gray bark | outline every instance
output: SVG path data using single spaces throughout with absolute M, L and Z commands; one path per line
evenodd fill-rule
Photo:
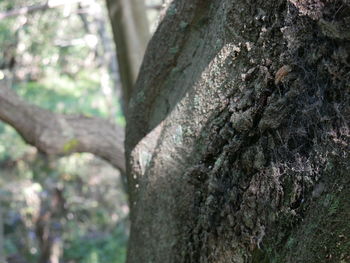
M 3 218 L 2 205 L 3 205 L 0 201 L 0 263 L 5 263 L 4 248 L 4 222 Z
M 350 108 L 350 42 L 350 1 L 286 1 L 282 0 L 258 1 L 230 1 L 174 0 L 167 10 L 167 13 L 149 44 L 130 105 L 127 122 L 126 153 L 131 205 L 131 233 L 127 263 L 150 262 L 154 263 L 189 262 L 346 262 L 350 260 L 349 247 L 349 198 Z
M 117 56 L 123 92 L 124 110 L 127 113 L 127 108 L 139 70 L 146 47 L 150 36 L 148 23 L 146 15 L 146 9 L 143 0 L 106 0 L 107 5 L 117 51 Z
M 109 162 L 123 173 L 125 170 L 124 147 L 124 129 L 103 119 L 99 118 L 71 115 L 56 114 L 23 101 L 18 95 L 4 85 L 0 85 L 0 120 L 14 127 L 26 142 L 34 146 L 39 150 L 50 155 L 65 155 L 76 152 L 89 152 Z

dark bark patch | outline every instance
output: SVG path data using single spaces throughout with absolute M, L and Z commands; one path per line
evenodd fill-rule
M 267 67 L 259 66 L 266 77 L 261 79 L 261 74 L 256 78 L 244 78 L 245 88 L 237 100 L 235 92 L 229 97 L 228 116 L 226 111 L 217 116 L 218 123 L 213 126 L 210 143 L 205 157 L 202 162 L 206 175 L 196 186 L 193 221 L 189 224 L 193 232 L 188 250 L 192 256 L 187 262 L 231 262 L 229 258 L 235 262 L 269 262 L 273 260 L 284 262 L 316 262 L 302 246 L 298 246 L 296 241 L 306 237 L 296 230 L 300 227 L 305 227 L 304 218 L 309 218 L 315 197 L 324 195 L 325 189 L 319 194 L 315 194 L 319 179 L 327 177 L 325 171 L 332 139 L 327 135 L 339 131 L 348 125 L 345 117 L 340 112 L 348 112 L 349 98 L 344 92 L 349 89 L 348 58 L 347 43 L 329 38 L 315 21 L 320 19 L 326 9 L 322 1 L 294 1 L 295 6 L 308 17 L 299 16 L 299 12 L 290 12 L 280 24 L 285 24 L 282 30 L 288 49 L 275 45 L 273 50 L 267 49 L 260 61 L 268 61 L 268 55 L 276 57 L 276 50 L 280 52 L 281 63 L 267 63 Z M 228 12 L 231 20 L 225 25 L 236 24 L 237 32 L 247 29 L 237 10 L 246 15 L 252 10 L 241 10 L 238 4 Z M 306 260 L 294 261 L 291 256 L 291 247 L 298 248 L 301 254 L 298 258 Z M 277 81 L 270 76 L 276 76 L 283 65 L 288 65 L 288 71 Z M 231 246 L 231 253 L 219 261 L 214 260 Z M 203 169 L 194 168 L 188 176 L 192 177 L 203 172 Z M 251 57 L 247 51 L 244 58 L 234 58 L 244 64 Z M 246 39 L 253 39 L 257 35 L 252 31 L 247 30 Z M 330 214 L 336 214 L 339 203 L 333 203 Z M 333 253 L 337 258 L 346 257 L 342 247 L 342 253 Z M 242 36 L 232 34 L 232 39 L 238 39 Z M 337 152 L 339 156 L 346 153 L 344 149 Z M 267 44 L 261 39 L 262 46 Z M 280 35 L 274 34 L 277 40 Z

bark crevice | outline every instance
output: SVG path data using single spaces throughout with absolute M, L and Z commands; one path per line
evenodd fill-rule
M 258 262 L 321 262 L 330 256 L 334 262 L 349 258 L 348 245 L 339 235 L 349 235 L 350 231 L 346 221 L 342 219 L 337 222 L 337 237 L 329 233 L 311 235 L 320 238 L 301 245 L 311 232 L 323 224 L 319 219 L 313 226 L 311 221 L 319 216 L 328 228 L 332 228 L 332 214 L 348 215 L 350 210 L 340 209 L 346 202 L 348 191 L 343 188 L 336 190 L 337 185 L 347 181 L 350 138 L 349 127 L 350 113 L 349 80 L 349 41 L 324 31 L 321 19 L 326 19 L 330 11 L 340 21 L 346 20 L 346 11 L 335 15 L 337 8 L 323 7 L 321 17 L 316 9 L 303 14 L 297 4 L 281 1 L 225 1 L 208 4 L 205 13 L 211 15 L 202 25 L 201 31 L 207 34 L 203 42 L 196 30 L 187 30 L 189 36 L 177 59 L 177 68 L 186 65 L 184 57 L 189 57 L 193 63 L 178 78 L 172 79 L 167 65 L 154 63 L 156 45 L 151 43 L 141 73 L 138 92 L 142 106 L 135 104 L 131 112 L 129 128 L 142 127 L 129 137 L 128 151 L 130 175 L 130 187 L 136 192 L 132 218 L 129 263 L 150 260 L 154 262 L 191 262 L 195 263 Z M 137 112 L 150 103 L 161 106 L 177 88 L 183 92 L 170 105 L 170 109 L 157 116 L 155 112 Z M 155 39 L 159 39 L 174 27 L 164 23 Z M 161 89 L 162 96 L 154 97 L 152 81 L 157 81 L 157 89 Z M 141 248 L 142 240 L 162 239 L 161 245 L 152 242 Z M 141 156 L 150 156 L 145 169 L 140 169 Z M 155 141 L 157 145 L 155 153 L 143 146 Z M 157 77 L 147 72 L 155 65 L 159 65 Z M 332 252 L 323 250 L 325 245 L 333 248 Z M 186 1 L 174 1 L 174 6 L 181 5 Z M 196 48 L 188 48 L 196 42 L 200 42 Z M 316 1 L 293 1 L 306 4 Z M 141 227 L 143 221 L 152 226 Z M 185 36 L 179 33 L 178 41 Z

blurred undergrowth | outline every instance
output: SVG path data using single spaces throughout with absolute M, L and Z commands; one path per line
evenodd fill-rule
M 8 262 L 41 262 L 41 255 L 45 249 L 44 244 L 52 244 L 52 256 L 59 258 L 60 262 L 75 263 L 120 263 L 125 261 L 128 230 L 128 214 L 127 197 L 123 189 L 119 172 L 103 161 L 96 158 L 90 154 L 76 154 L 62 158 L 45 156 L 32 147 L 25 144 L 13 128 L 0 122 L 0 202 L 4 232 L 1 237 L 4 241 L 4 252 Z M 17 92 L 25 101 L 58 113 L 103 117 L 121 125 L 125 124 L 119 101 L 119 78 L 115 61 L 111 32 L 107 19 L 107 14 L 102 0 L 89 0 L 56 8 L 8 18 L 0 21 L 0 79 Z M 40 0 L 13 0 L 0 2 L 0 13 L 21 7 L 42 4 Z M 46 240 L 45 231 L 49 231 L 50 235 Z
M 105 162 L 96 158 L 90 154 L 76 154 L 62 158 L 45 156 L 24 142 L 13 128 L 0 122 L 0 219 L 4 232 L 0 239 L 4 240 L 3 249 L 8 262 L 35 263 L 42 263 L 47 243 L 51 248 L 50 256 L 62 263 L 121 263 L 125 261 L 128 232 L 128 214 L 127 197 L 124 191 L 119 172 Z M 71 4 L 7 18 L 0 21 L 0 80 L 14 90 L 26 101 L 57 113 L 102 117 L 123 126 L 125 122 L 119 101 L 120 96 L 119 77 L 108 17 L 103 0 L 86 0 L 79 3 Z M 5 12 L 22 7 L 44 4 L 42 0 L 2 0 L 0 4 L 0 12 Z M 148 10 L 148 15 L 151 20 L 151 30 L 154 32 L 158 10 Z M 148 5 L 160 5 L 163 0 L 146 0 Z

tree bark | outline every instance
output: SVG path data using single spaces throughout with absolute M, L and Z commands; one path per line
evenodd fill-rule
M 150 36 L 149 33 L 149 27 L 146 15 L 146 9 L 143 0 L 106 0 L 108 10 L 113 32 L 114 40 L 116 45 L 118 61 L 123 92 L 124 111 L 127 112 L 127 108 L 139 70 L 146 47 Z
M 288 0 L 230 1 L 174 0 L 169 7 L 166 15 L 149 44 L 130 105 L 127 122 L 126 153 L 131 205 L 131 232 L 127 263 L 150 262 L 191 262 L 195 263 L 214 262 L 346 262 L 350 260 L 349 236 L 350 232 L 348 221 L 350 214 L 348 199 L 349 195 L 350 149 L 350 34 L 350 1 L 300 1 Z
M 2 208 L 3 203 L 0 203 L 0 263 L 5 263 L 4 248 L 4 224 Z
M 105 120 L 99 118 L 71 115 L 56 114 L 49 111 L 30 104 L 20 99 L 18 95 L 4 85 L 0 86 L 0 120 L 14 127 L 26 142 L 34 146 L 39 150 L 50 155 L 65 155 L 76 152 L 89 152 L 109 162 L 123 173 L 125 172 L 124 145 L 124 129 Z

